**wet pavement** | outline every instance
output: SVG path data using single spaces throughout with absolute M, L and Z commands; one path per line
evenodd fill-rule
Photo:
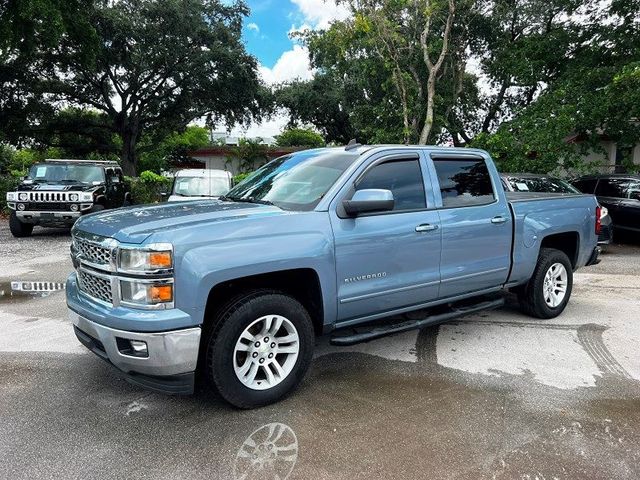
M 120 379 L 113 370 L 78 344 L 66 316 L 63 290 L 40 290 L 61 284 L 72 267 L 68 258 L 69 234 L 62 232 L 25 239 L 11 239 L 5 224 L 0 222 L 0 371 L 0 478 L 167 478 L 246 479 L 370 478 L 629 479 L 640 478 L 640 301 L 640 250 L 637 245 L 614 245 L 604 256 L 601 265 L 578 272 L 571 303 L 561 318 L 538 322 L 520 314 L 512 305 L 433 327 L 350 347 L 332 347 L 320 339 L 312 368 L 297 392 L 281 403 L 253 411 L 234 410 L 203 389 L 191 397 L 170 397 L 147 392 Z

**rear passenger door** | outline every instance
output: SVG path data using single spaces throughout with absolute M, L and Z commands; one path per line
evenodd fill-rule
M 441 280 L 440 297 L 445 298 L 488 289 L 502 285 L 507 279 L 511 261 L 512 217 L 501 185 L 493 183 L 492 178 L 498 178 L 495 167 L 483 157 L 474 155 L 457 155 L 432 153 L 431 158 L 438 184 L 433 187 L 437 189 L 442 233 Z M 493 176 L 488 169 L 493 169 Z
M 343 320 L 360 318 L 430 301 L 438 297 L 441 240 L 438 214 L 431 189 L 425 191 L 427 174 L 425 157 L 418 152 L 403 149 L 402 153 L 397 155 L 385 153 L 376 157 L 342 189 L 330 213 L 335 249 L 338 302 L 338 319 Z M 352 218 L 346 216 L 341 206 L 343 200 L 349 200 L 355 191 L 361 189 L 386 189 L 393 193 L 395 204 L 392 211 L 367 214 Z

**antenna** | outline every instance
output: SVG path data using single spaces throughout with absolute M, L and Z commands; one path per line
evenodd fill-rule
M 352 150 L 362 145 L 359 142 L 358 144 L 355 138 L 353 139 L 351 139 L 345 148 L 346 151 Z

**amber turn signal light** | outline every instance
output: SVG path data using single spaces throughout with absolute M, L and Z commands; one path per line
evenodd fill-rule
M 171 268 L 172 262 L 171 253 L 167 251 L 161 252 L 149 252 L 149 264 L 151 268 Z
M 150 287 L 148 293 L 151 302 L 171 302 L 173 298 L 173 289 L 172 285 L 156 285 Z

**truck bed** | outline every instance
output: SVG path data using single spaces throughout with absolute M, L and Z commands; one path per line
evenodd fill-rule
M 576 258 L 571 258 L 575 268 L 583 266 L 587 263 L 592 253 L 592 249 L 585 246 L 597 245 L 597 236 L 595 232 L 595 214 L 597 202 L 593 195 L 579 194 L 548 193 L 530 192 L 507 192 L 506 197 L 514 219 L 514 224 L 512 258 L 512 270 L 508 282 L 512 285 L 527 280 L 532 275 L 537 259 L 537 252 L 540 246 L 540 239 L 550 235 L 565 233 L 576 236 L 577 248 Z

